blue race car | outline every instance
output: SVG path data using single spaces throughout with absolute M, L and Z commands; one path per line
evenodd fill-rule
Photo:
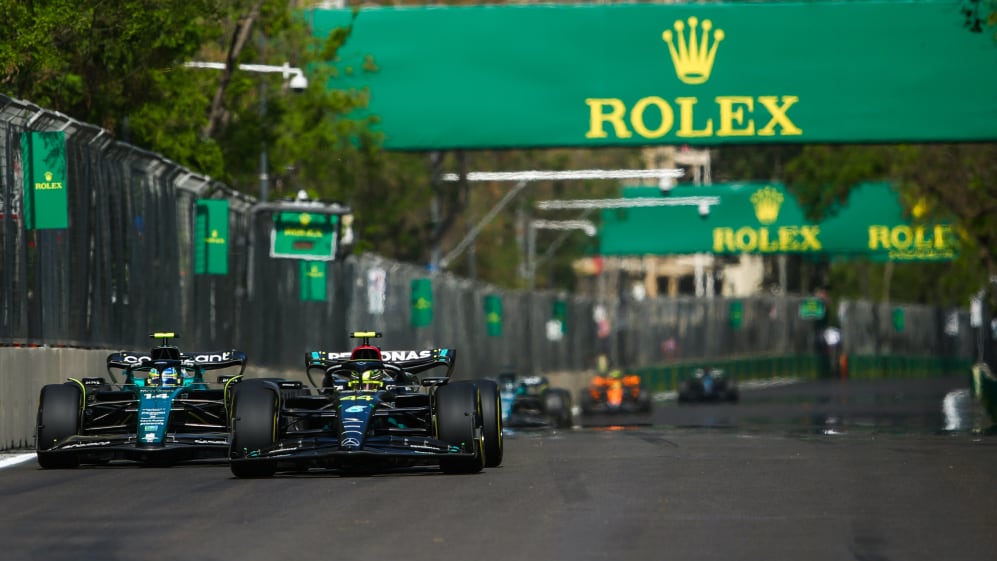
M 697 368 L 691 377 L 681 381 L 679 385 L 677 398 L 680 403 L 710 401 L 737 402 L 739 398 L 738 388 L 733 378 L 726 375 L 722 369 L 716 368 Z
M 269 477 L 282 470 L 303 471 L 313 468 L 338 470 L 342 472 L 367 472 L 419 466 L 438 466 L 446 473 L 469 473 L 500 465 L 503 453 L 502 424 L 497 385 L 491 381 L 451 381 L 457 351 L 443 347 L 419 351 L 383 351 L 369 341 L 380 336 L 377 332 L 354 332 L 351 337 L 364 340 L 350 352 L 309 351 L 305 357 L 306 374 L 315 390 L 291 396 L 271 381 L 243 383 L 234 399 L 230 467 L 236 477 Z M 439 366 L 444 372 L 432 376 L 425 374 Z
M 523 429 L 534 428 L 569 428 L 573 425 L 572 402 L 570 392 L 564 389 L 551 387 L 547 376 L 532 376 L 518 377 L 512 372 L 503 372 L 498 376 L 503 422 L 506 427 Z
M 106 361 L 110 383 L 105 377 L 71 378 L 63 384 L 50 384 L 42 387 L 37 415 L 36 451 L 39 465 L 43 468 L 75 468 L 81 464 L 102 464 L 121 459 L 159 465 L 204 458 L 226 458 L 229 445 L 229 405 L 246 365 L 246 354 L 238 350 L 184 353 L 170 343 L 175 333 L 158 332 L 151 335 L 162 343 L 148 352 L 121 351 L 109 354 Z M 211 370 L 223 370 L 229 374 L 220 376 L 211 384 L 204 375 Z

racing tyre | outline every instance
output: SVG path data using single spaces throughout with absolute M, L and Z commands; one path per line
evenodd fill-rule
M 556 389 L 555 391 L 559 392 L 562 396 L 565 405 L 561 419 L 559 424 L 560 428 L 571 428 L 573 425 L 573 403 L 570 392 L 564 389 Z
M 481 417 L 481 402 L 480 393 L 474 383 L 458 382 L 442 386 L 436 392 L 437 438 L 465 451 L 473 452 L 474 456 L 470 458 L 441 458 L 440 467 L 446 473 L 475 473 L 481 471 L 484 466 L 483 446 L 477 435 L 476 425 Z
M 485 467 L 498 467 L 502 461 L 504 448 L 502 426 L 502 414 L 499 390 L 497 384 L 490 380 L 482 380 L 477 382 L 481 400 L 482 426 L 484 445 Z
M 550 389 L 544 393 L 544 409 L 556 428 L 563 428 L 571 426 L 571 410 L 570 395 L 565 391 L 558 389 Z
M 78 434 L 81 421 L 82 394 L 81 388 L 74 384 L 53 384 L 42 387 L 37 415 L 36 449 L 38 464 L 44 469 L 66 469 L 79 467 L 79 459 L 76 454 L 64 452 L 47 452 L 53 445 L 66 438 Z
M 276 471 L 276 462 L 271 460 L 240 460 L 235 458 L 244 458 L 248 452 L 271 446 L 276 440 L 278 408 L 278 396 L 274 390 L 262 384 L 252 384 L 241 387 L 234 397 L 230 454 L 230 468 L 235 477 L 272 477 Z

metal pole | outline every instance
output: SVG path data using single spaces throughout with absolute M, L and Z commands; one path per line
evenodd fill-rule
M 440 198 L 441 182 L 441 175 L 440 171 L 443 157 L 442 151 L 434 151 L 430 153 L 431 175 L 431 182 L 433 194 L 431 203 L 430 214 L 430 218 L 432 226 L 432 243 L 429 268 L 432 273 L 436 273 L 440 269 L 441 255 L 441 202 Z
M 260 85 L 260 106 L 259 110 L 260 114 L 261 138 L 260 165 L 260 193 L 259 198 L 262 203 L 268 201 L 268 162 L 267 147 L 265 130 L 266 108 L 266 85 L 265 80 L 261 80 Z
M 535 271 L 536 235 L 536 229 L 532 220 L 527 219 L 527 262 L 526 266 L 528 277 L 528 289 L 532 292 L 535 287 Z

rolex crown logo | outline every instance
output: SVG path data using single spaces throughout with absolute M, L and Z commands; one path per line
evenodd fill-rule
M 760 223 L 767 225 L 771 224 L 777 220 L 781 205 L 784 199 L 783 195 L 776 189 L 770 186 L 766 186 L 752 194 L 750 199 L 755 209 L 756 216 Z
M 310 225 L 311 220 L 311 216 L 307 213 L 302 213 L 299 217 L 299 222 L 304 226 L 308 226 L 309 223 Z
M 699 19 L 693 16 L 687 19 L 688 25 L 688 36 L 684 33 L 686 26 L 682 20 L 676 20 L 674 24 L 675 34 L 670 30 L 665 30 L 662 35 L 663 39 L 668 45 L 677 76 L 682 82 L 689 84 L 701 84 L 706 82 L 710 76 L 719 44 L 724 38 L 724 31 L 720 29 L 713 30 L 712 20 L 702 20 L 701 33 L 697 33 Z M 713 39 L 712 44 L 709 40 L 711 29 Z
M 51 182 L 54 175 L 51 171 L 46 171 L 44 174 L 45 179 L 47 182 Z

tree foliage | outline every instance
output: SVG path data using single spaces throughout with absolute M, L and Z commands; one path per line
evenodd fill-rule
M 949 303 L 965 303 L 967 297 L 982 287 L 997 273 L 997 222 L 992 218 L 997 210 L 997 145 L 988 143 L 955 144 L 806 146 L 801 154 L 787 166 L 787 177 L 790 186 L 811 218 L 817 220 L 831 212 L 846 200 L 851 189 L 860 182 L 871 180 L 889 180 L 894 183 L 912 220 L 928 223 L 940 221 L 952 222 L 958 229 L 960 246 L 957 261 L 951 264 L 904 264 L 897 269 L 897 278 L 890 293 L 900 289 L 908 299 L 918 301 L 937 301 L 942 298 Z

